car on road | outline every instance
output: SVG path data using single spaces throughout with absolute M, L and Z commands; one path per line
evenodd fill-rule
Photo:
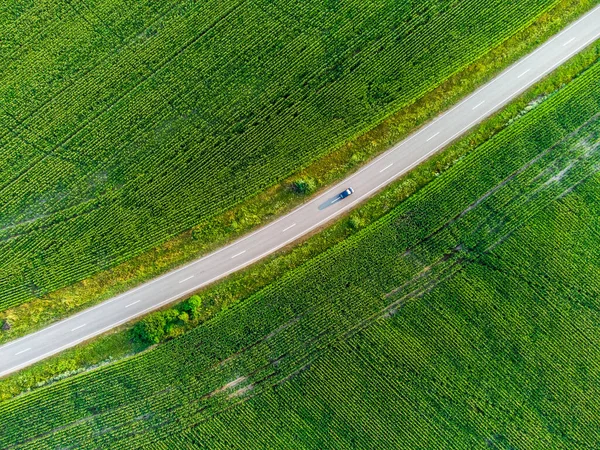
M 338 197 L 341 199 L 343 199 L 347 197 L 353 193 L 354 191 L 352 187 L 349 187 L 341 193 L 340 193 Z

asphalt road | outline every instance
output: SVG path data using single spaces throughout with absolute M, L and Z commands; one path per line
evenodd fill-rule
M 245 267 L 290 243 L 353 207 L 439 150 L 509 102 L 561 64 L 600 37 L 600 10 L 599 6 L 467 97 L 458 104 L 358 171 L 305 204 L 279 219 L 215 252 L 131 290 L 32 334 L 0 346 L 0 376 L 6 375 L 59 352 L 184 296 L 206 285 Z M 336 196 L 349 186 L 354 187 L 354 194 L 341 200 Z

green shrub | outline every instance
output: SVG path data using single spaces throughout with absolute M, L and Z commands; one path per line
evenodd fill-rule
M 358 215 L 354 215 L 350 217 L 348 221 L 348 225 L 351 229 L 356 230 L 357 230 L 363 227 L 364 223 L 364 222 Z
M 202 311 L 203 301 L 199 295 L 194 295 L 177 306 L 166 310 L 153 312 L 137 323 L 132 330 L 133 339 L 137 342 L 143 344 L 156 344 L 166 339 L 181 333 L 190 319 L 194 320 L 199 318 Z
M 135 325 L 132 330 L 135 339 L 141 343 L 152 344 L 156 344 L 160 342 L 165 335 L 166 321 L 166 317 L 162 311 L 158 311 L 147 316 Z
M 187 312 L 183 312 L 179 314 L 178 319 L 178 320 L 184 324 L 188 322 L 189 320 L 189 316 Z
M 316 191 L 317 185 L 314 179 L 309 177 L 305 177 L 307 178 L 302 178 L 297 180 L 292 183 L 291 187 L 293 191 L 297 194 L 302 195 L 308 195 Z
M 201 312 L 203 304 L 202 298 L 198 295 L 193 295 L 193 296 L 184 301 L 180 306 L 179 310 L 188 314 L 190 318 L 194 319 L 198 318 Z

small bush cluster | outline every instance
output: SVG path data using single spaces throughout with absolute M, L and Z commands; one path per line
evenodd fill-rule
M 317 187 L 316 181 L 313 178 L 307 177 L 305 178 L 301 178 L 293 182 L 291 186 L 292 191 L 300 195 L 309 195 L 316 191 Z
M 165 310 L 157 311 L 148 315 L 136 324 L 132 329 L 132 338 L 139 343 L 147 345 L 153 345 L 182 333 L 187 325 L 191 323 L 196 324 L 200 321 L 203 310 L 203 303 L 202 299 L 198 294 L 193 296 L 173 307 Z

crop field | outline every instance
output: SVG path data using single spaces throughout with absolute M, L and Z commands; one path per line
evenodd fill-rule
M 553 6 L 555 0 L 506 0 L 350 1 L 229 0 L 185 1 L 82 0 L 74 1 L 45 0 L 33 2 L 10 2 L 0 8 L 0 144 L 0 310 L 12 307 L 119 263 L 232 206 L 280 180 L 412 101 Z
M 0 447 L 19 448 L 274 448 L 597 448 L 600 444 L 599 396 L 596 388 L 600 379 L 600 244 L 600 61 L 542 104 L 507 127 L 379 221 L 185 335 L 144 354 L 64 380 L 0 404 Z

